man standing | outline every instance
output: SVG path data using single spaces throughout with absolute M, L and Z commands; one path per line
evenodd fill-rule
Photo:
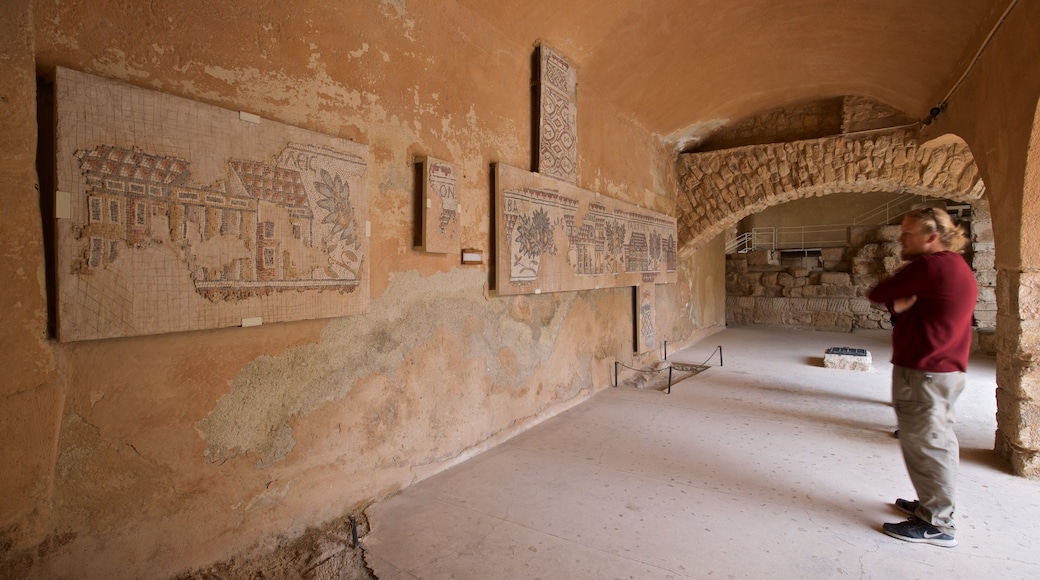
M 882 526 L 886 534 L 901 540 L 951 547 L 956 545 L 954 520 L 956 478 L 959 461 L 959 446 L 953 427 L 955 402 L 963 390 L 972 333 L 972 317 L 977 298 L 977 285 L 972 271 L 960 254 L 967 241 L 963 228 L 955 226 L 944 209 L 922 208 L 907 213 L 900 230 L 901 258 L 911 261 L 890 278 L 878 284 L 868 295 L 871 301 L 883 304 L 899 318 L 893 329 L 892 341 L 893 349 L 892 398 L 897 417 L 899 438 L 907 470 L 917 493 L 918 500 L 895 499 L 895 507 L 910 516 L 907 521 Z

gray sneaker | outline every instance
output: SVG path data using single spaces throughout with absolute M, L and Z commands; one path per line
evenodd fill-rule
M 909 516 L 915 516 L 919 504 L 919 500 L 906 500 L 901 498 L 895 499 L 894 505 L 898 510 Z
M 908 520 L 898 523 L 885 523 L 882 528 L 887 535 L 907 542 L 924 543 L 944 547 L 953 547 L 957 545 L 955 538 L 951 535 L 943 532 L 936 527 L 912 515 Z

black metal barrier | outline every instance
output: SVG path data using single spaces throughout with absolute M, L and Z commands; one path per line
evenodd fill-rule
M 629 366 L 619 361 L 615 361 L 614 384 L 615 389 L 619 386 L 619 368 L 624 367 L 630 370 L 641 373 L 657 373 L 667 370 L 668 374 L 667 393 L 670 394 L 672 385 L 673 373 L 673 367 L 681 371 L 696 370 L 695 374 L 700 372 L 711 366 L 723 366 L 723 358 L 722 347 L 720 344 L 705 361 L 699 365 L 683 363 L 671 363 L 666 367 L 658 369 L 640 369 Z M 709 365 L 708 362 L 715 356 L 715 352 L 719 354 L 719 365 Z M 665 341 L 665 360 L 667 360 L 667 341 Z

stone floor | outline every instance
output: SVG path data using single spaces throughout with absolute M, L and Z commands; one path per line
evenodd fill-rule
M 896 423 L 889 401 L 890 351 L 887 331 L 835 333 L 732 327 L 668 358 L 678 362 L 701 363 L 721 344 L 724 366 L 710 368 L 674 386 L 671 392 L 613 387 L 495 448 L 370 507 L 367 513 L 372 531 L 362 539 L 368 564 L 379 579 L 773 578 L 1040 578 L 1040 483 L 1011 476 L 992 451 L 995 426 L 995 359 L 973 358 L 966 391 L 957 408 L 962 461 L 957 521 L 959 546 L 951 549 L 901 542 L 880 532 L 882 522 L 905 519 L 889 505 L 895 497 L 914 497 L 893 432 Z M 867 348 L 872 354 L 874 369 L 866 372 L 823 368 L 823 355 L 829 346 Z

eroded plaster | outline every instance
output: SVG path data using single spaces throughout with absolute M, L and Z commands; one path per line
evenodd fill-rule
M 459 344 L 464 350 L 438 353 L 447 361 L 482 359 L 485 377 L 479 380 L 493 389 L 514 389 L 523 384 L 551 354 L 561 326 L 567 318 L 576 293 L 560 293 L 532 299 L 485 299 L 483 287 L 487 280 L 481 272 L 472 270 L 438 274 L 422 280 L 416 272 L 398 273 L 368 314 L 330 321 L 319 343 L 294 347 L 279 355 L 265 355 L 247 364 L 230 383 L 229 390 L 206 417 L 195 425 L 207 443 L 206 458 L 217 463 L 250 451 L 258 457 L 258 467 L 266 467 L 285 458 L 294 445 L 291 422 L 294 417 L 307 414 L 321 404 L 344 397 L 359 380 L 378 374 L 391 386 L 404 381 L 402 368 L 414 352 L 438 333 L 467 337 Z M 475 378 L 454 376 L 449 370 L 446 376 L 429 376 L 426 380 L 433 382 L 451 380 L 473 385 Z

